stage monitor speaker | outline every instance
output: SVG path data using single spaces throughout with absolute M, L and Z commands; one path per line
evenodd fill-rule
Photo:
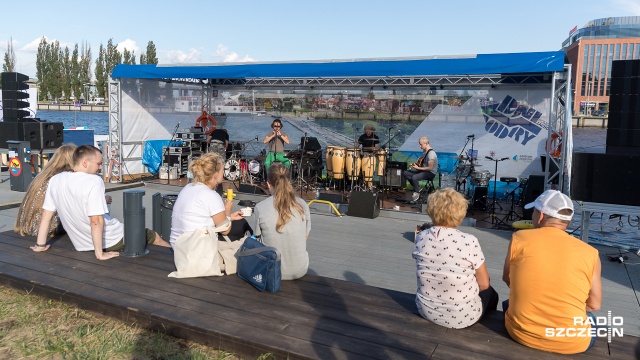
M 544 182 L 544 176 L 540 175 L 530 175 L 527 182 L 526 186 L 524 190 L 524 200 L 523 205 L 533 202 L 538 196 L 544 192 L 545 185 Z M 532 220 L 533 208 L 531 209 L 523 209 L 523 218 L 526 220 Z
M 600 203 L 635 206 L 640 206 L 640 188 L 637 184 L 640 174 L 640 167 L 631 164 L 640 164 L 640 155 L 624 155 L 593 153 L 573 153 L 571 192 L 572 200 Z
M 339 204 L 344 203 L 344 198 L 342 194 L 338 194 L 324 193 L 321 192 L 319 195 L 318 200 L 322 200 L 329 201 L 335 204 Z
M 244 193 L 254 194 L 258 194 L 262 195 L 267 193 L 261 188 L 257 186 L 245 184 L 240 184 L 238 188 L 238 191 Z
M 357 217 L 373 219 L 378 217 L 380 210 L 378 202 L 378 198 L 377 193 L 357 191 L 352 191 L 350 195 L 348 208 L 347 215 Z
M 300 146 L 304 151 L 318 151 L 322 149 L 321 145 L 316 137 L 306 137 L 306 143 L 305 141 L 305 137 L 301 137 Z
M 405 188 L 406 180 L 403 173 L 407 168 L 407 164 L 404 162 L 395 162 L 391 161 L 387 162 L 385 174 L 381 179 L 381 185 L 387 187 L 403 189 Z

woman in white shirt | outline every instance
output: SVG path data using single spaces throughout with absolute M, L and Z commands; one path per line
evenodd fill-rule
M 172 246 L 180 235 L 185 232 L 193 231 L 210 226 L 218 227 L 229 221 L 235 221 L 244 220 L 241 211 L 230 213 L 233 205 L 232 201 L 225 200 L 214 190 L 223 181 L 224 165 L 223 159 L 215 153 L 207 153 L 192 162 L 189 169 L 193 176 L 193 181 L 184 187 L 180 192 L 172 210 L 172 222 L 170 240 Z M 220 233 L 224 235 L 229 233 L 231 226 Z

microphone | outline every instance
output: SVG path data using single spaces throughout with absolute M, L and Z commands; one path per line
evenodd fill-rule
M 485 157 L 485 158 L 493 161 L 494 159 L 492 157 L 486 156 Z
M 468 135 L 467 138 L 474 138 L 475 136 L 475 134 L 471 134 L 473 135 Z
M 510 158 L 508 157 L 504 157 L 506 158 L 502 158 L 500 161 L 508 160 Z

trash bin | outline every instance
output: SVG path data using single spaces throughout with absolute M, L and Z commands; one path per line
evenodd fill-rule
M 171 229 L 172 213 L 173 207 L 178 196 L 174 194 L 167 194 L 162 196 L 162 202 L 160 208 L 161 213 L 160 218 L 161 218 L 160 235 L 165 241 L 169 242 L 170 240 Z
M 124 205 L 123 204 L 124 221 L 124 248 L 120 255 L 128 257 L 137 257 L 146 255 L 148 251 L 146 248 L 145 211 L 145 209 L 142 204 L 142 198 L 145 194 L 145 190 L 134 189 L 123 191 Z

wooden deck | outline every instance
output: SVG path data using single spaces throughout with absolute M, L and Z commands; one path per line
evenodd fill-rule
M 0 233 L 0 283 L 53 299 L 69 303 L 147 328 L 196 341 L 250 358 L 270 352 L 279 358 L 355 359 L 363 358 L 395 359 L 494 359 L 498 358 L 543 359 L 637 359 L 640 354 L 640 340 L 631 336 L 616 338 L 610 344 L 599 338 L 595 347 L 585 354 L 565 356 L 530 349 L 511 341 L 504 328 L 502 312 L 497 312 L 480 323 L 463 330 L 449 330 L 426 321 L 418 315 L 414 302 L 414 295 L 350 282 L 309 275 L 300 280 L 283 282 L 282 291 L 276 294 L 260 293 L 235 276 L 188 279 L 167 278 L 167 274 L 175 269 L 169 249 L 152 246 L 150 254 L 139 258 L 119 258 L 101 262 L 96 260 L 92 252 L 75 252 L 66 236 L 59 238 L 47 253 L 34 253 L 27 247 L 33 243 L 33 238 L 22 238 L 11 232 Z

